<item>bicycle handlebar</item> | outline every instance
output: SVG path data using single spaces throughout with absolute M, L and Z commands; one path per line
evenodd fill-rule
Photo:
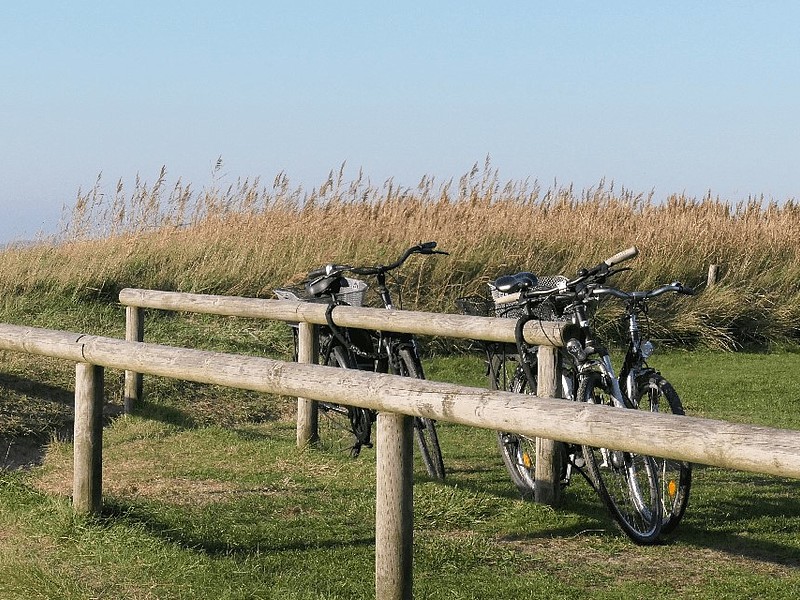
M 638 256 L 638 249 L 635 245 L 613 255 L 597 264 L 596 266 L 589 269 L 584 268 L 580 269 L 576 278 L 567 282 L 561 286 L 545 290 L 526 290 L 510 294 L 496 299 L 495 303 L 499 305 L 508 304 L 519 301 L 520 299 L 542 297 L 551 295 L 554 293 L 564 293 L 568 291 L 575 293 L 578 286 L 593 278 L 600 280 L 611 273 L 609 268 Z
M 577 278 L 567 285 L 576 285 L 585 281 L 591 277 L 598 275 L 603 276 L 609 273 L 609 269 L 613 266 L 636 257 L 638 254 L 638 249 L 635 245 L 619 252 L 604 260 L 594 267 L 590 269 L 581 269 L 578 274 Z
M 683 286 L 679 281 L 674 283 L 662 286 L 651 290 L 630 292 L 625 292 L 616 288 L 604 287 L 591 288 L 588 294 L 597 296 L 610 295 L 623 300 L 642 300 L 656 297 L 668 292 L 673 292 L 688 295 L 694 295 L 694 289 Z
M 378 265 L 370 267 L 348 267 L 346 270 L 358 275 L 375 275 L 393 270 L 399 267 L 413 254 L 439 254 L 448 255 L 446 251 L 436 250 L 437 242 L 433 241 L 429 241 L 408 248 L 397 261 L 388 265 Z
M 429 241 L 411 247 L 404 251 L 400 258 L 394 262 L 388 265 L 379 265 L 366 267 L 355 267 L 351 265 L 339 264 L 330 264 L 313 270 L 308 273 L 308 279 L 312 280 L 323 277 L 327 277 L 348 272 L 358 275 L 376 275 L 390 271 L 400 267 L 412 254 L 424 254 L 428 255 L 435 254 L 449 255 L 447 251 L 436 250 L 437 242 L 433 241 Z

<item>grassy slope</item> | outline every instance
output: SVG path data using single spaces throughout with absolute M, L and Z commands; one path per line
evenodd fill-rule
M 129 210 L 120 218 L 119 192 L 108 208 L 91 191 L 77 209 L 66 242 L 0 253 L 1 321 L 121 337 L 125 324 L 114 294 L 123 286 L 268 296 L 272 287 L 326 260 L 383 261 L 419 239 L 438 239 L 452 258 L 413 263 L 404 271 L 407 304 L 450 310 L 453 298 L 506 271 L 535 266 L 539 272 L 568 272 L 635 242 L 643 249 L 630 285 L 643 286 L 678 278 L 693 284 L 703 280 L 708 261 L 723 264 L 723 286 L 680 304 L 659 337 L 693 340 L 712 332 L 711 345 L 796 338 L 799 224 L 796 207 L 730 210 L 710 199 L 698 203 L 676 198 L 660 207 L 640 197 L 601 188 L 577 197 L 569 190 L 545 192 L 497 186 L 490 173 L 476 179 L 474 173 L 452 189 L 436 190 L 429 182 L 413 193 L 342 186 L 335 179 L 300 211 L 290 206 L 292 193 L 279 178 L 267 198 L 256 184 L 196 198 L 199 209 L 192 212 L 186 190 L 140 189 L 124 200 Z M 104 437 L 106 509 L 100 519 L 77 520 L 70 511 L 71 444 L 53 440 L 42 468 L 0 475 L 0 598 L 370 598 L 373 589 L 374 465 L 369 452 L 354 462 L 337 453 L 295 451 L 290 400 L 150 377 L 146 401 L 134 416 L 110 421 Z M 425 480 L 418 464 L 415 488 L 415 593 L 420 598 L 552 598 L 797 597 L 800 586 L 800 484 L 775 478 L 698 467 L 687 517 L 670 544 L 638 549 L 615 531 L 588 485 L 578 480 L 567 491 L 564 506 L 556 511 L 516 500 L 490 432 L 445 425 L 440 430 L 450 479 L 443 485 Z M 680 391 L 689 413 L 798 429 L 794 353 L 726 354 L 672 352 L 653 359 Z M 50 435 L 69 428 L 74 365 L 4 354 L 0 376 L 0 434 L 5 442 L 20 434 Z M 148 317 L 147 340 L 229 351 L 288 357 L 290 341 L 284 327 L 245 320 L 157 314 Z M 481 384 L 480 361 L 439 357 L 427 366 L 430 378 Z M 121 373 L 106 375 L 110 414 L 118 407 Z M 97 241 L 81 241 L 84 225 L 110 224 Z

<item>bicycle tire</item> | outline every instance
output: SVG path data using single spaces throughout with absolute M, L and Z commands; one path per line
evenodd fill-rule
M 497 435 L 498 445 L 503 462 L 513 482 L 523 499 L 532 501 L 535 497 L 536 439 L 511 432 L 498 431 Z M 509 391 L 517 393 L 529 393 L 528 383 L 522 368 L 518 366 L 509 386 Z
M 670 533 L 679 525 L 688 504 L 692 474 L 692 464 L 687 462 L 657 457 L 655 459 L 658 469 L 662 502 L 662 533 Z M 680 415 L 685 414 L 680 398 L 672 385 L 659 373 L 650 371 L 639 377 L 637 381 L 638 396 L 637 403 L 640 410 Z
M 435 423 L 432 419 L 420 417 L 414 417 L 414 433 L 426 471 L 431 478 L 444 481 L 445 475 L 445 468 Z M 398 352 L 399 356 L 400 375 L 420 379 L 425 379 L 423 369 L 415 353 L 409 347 L 401 347 Z
M 489 388 L 493 390 L 508 390 L 513 380 L 517 365 L 516 355 L 516 348 L 506 344 L 491 344 L 487 346 L 487 372 L 489 383 Z
M 317 405 L 330 424 L 328 442 L 338 447 L 348 444 L 350 455 L 354 458 L 359 456 L 361 448 L 365 446 L 371 447 L 371 433 L 374 420 L 373 413 L 369 409 L 323 402 Z M 340 345 L 334 345 L 329 352 L 326 365 L 342 368 L 352 368 L 351 360 L 346 349 Z M 321 434 L 320 435 L 320 443 L 325 443 Z
M 588 472 L 597 491 L 619 528 L 637 544 L 648 545 L 657 542 L 662 526 L 662 506 L 655 460 L 650 456 L 583 445 L 583 454 Z M 614 406 L 612 397 L 599 373 L 591 372 L 581 376 L 578 391 L 579 401 Z

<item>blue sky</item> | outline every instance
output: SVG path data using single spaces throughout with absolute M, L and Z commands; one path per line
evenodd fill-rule
M 708 191 L 734 202 L 758 194 L 780 201 L 800 196 L 800 2 L 620 2 L 348 1 L 334 2 L 78 1 L 60 3 L 31 0 L 0 6 L 0 179 L 0 242 L 54 232 L 64 205 L 72 206 L 79 188 L 90 188 L 100 172 L 110 192 L 120 178 L 130 186 L 137 174 L 151 183 L 165 164 L 172 183 L 179 178 L 199 189 L 210 184 L 213 165 L 221 155 L 225 180 L 258 176 L 267 182 L 283 170 L 292 183 L 311 189 L 346 162 L 346 175 L 354 178 L 360 169 L 378 186 L 391 176 L 401 185 L 414 186 L 424 174 L 442 181 L 462 175 L 489 155 L 502 180 L 538 179 L 545 188 L 555 181 L 582 189 L 606 180 L 635 191 L 654 191 L 656 200 L 676 192 L 701 197 Z

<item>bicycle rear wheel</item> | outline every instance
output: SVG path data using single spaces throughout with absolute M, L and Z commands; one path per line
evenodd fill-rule
M 598 493 L 621 530 L 636 543 L 644 545 L 656 543 L 662 527 L 662 506 L 655 460 L 649 456 L 604 448 L 583 446 L 583 455 L 586 461 L 586 467 Z M 589 373 L 581 378 L 577 395 L 581 401 L 614 406 L 613 398 L 599 373 Z
M 320 444 L 338 449 L 347 449 L 352 457 L 357 457 L 362 447 L 372 447 L 371 435 L 374 418 L 374 413 L 368 409 L 323 402 L 318 404 L 320 414 L 326 419 L 320 422 Z M 326 365 L 342 368 L 353 368 L 347 350 L 340 345 L 335 345 L 330 350 Z
M 431 478 L 441 480 L 445 479 L 445 470 L 435 422 L 428 418 L 414 417 L 414 434 L 419 447 L 421 456 L 427 472 Z M 415 353 L 409 347 L 401 347 L 399 351 L 399 361 L 400 371 L 398 375 L 420 379 L 425 379 L 422 367 Z
M 669 533 L 677 527 L 687 507 L 691 485 L 692 467 L 688 462 L 656 457 L 655 461 L 658 469 L 663 513 L 662 533 Z M 685 415 L 680 398 L 670 383 L 658 373 L 652 371 L 646 373 L 637 380 L 638 397 L 637 404 L 640 410 L 680 415 Z
M 495 390 L 509 390 L 515 374 L 517 366 L 517 360 L 516 347 L 509 344 L 503 344 L 499 343 L 493 344 L 487 343 L 487 367 L 490 389 Z
M 510 432 L 497 431 L 498 444 L 503 461 L 512 481 L 524 499 L 531 500 L 535 498 L 536 446 L 536 439 Z M 518 366 L 509 386 L 509 391 L 517 393 L 530 393 L 528 383 L 522 368 Z

